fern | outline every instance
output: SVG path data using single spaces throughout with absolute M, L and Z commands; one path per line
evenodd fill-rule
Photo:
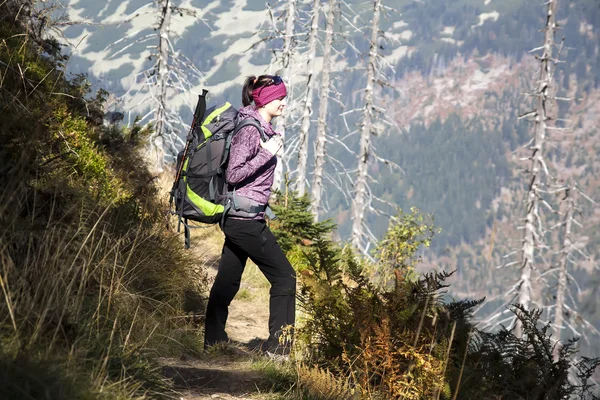
M 317 368 L 311 374 L 321 383 L 328 382 L 329 375 L 347 378 L 351 388 L 363 398 L 408 399 L 538 399 L 589 398 L 592 392 L 591 377 L 600 362 L 596 359 L 575 360 L 575 340 L 564 344 L 558 360 L 553 359 L 553 344 L 548 326 L 539 323 L 540 313 L 515 306 L 514 310 L 524 327 L 524 339 L 516 338 L 510 330 L 503 329 L 495 333 L 479 332 L 470 321 L 471 310 L 482 303 L 485 299 L 446 301 L 444 295 L 453 272 L 431 271 L 419 277 L 413 267 L 418 262 L 417 251 L 420 245 L 428 245 L 433 228 L 429 225 L 419 226 L 423 219 L 413 210 L 411 214 L 399 216 L 386 237 L 378 246 L 374 262 L 360 257 L 351 249 L 330 240 L 332 224 L 315 224 L 304 208 L 308 203 L 289 195 L 278 200 L 292 206 L 276 225 L 279 233 L 289 244 L 291 254 L 300 271 L 299 304 L 305 316 L 303 323 L 296 328 L 298 357 Z M 569 375 L 578 377 L 578 383 L 569 382 Z

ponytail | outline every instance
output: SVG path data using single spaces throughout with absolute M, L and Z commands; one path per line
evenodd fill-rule
M 254 98 L 253 100 L 252 92 L 254 88 L 254 85 L 257 79 L 255 76 L 248 76 L 245 81 L 243 86 L 242 93 L 242 103 L 244 107 L 248 106 L 253 103 Z

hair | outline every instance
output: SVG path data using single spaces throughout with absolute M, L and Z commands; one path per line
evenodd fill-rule
M 243 86 L 242 93 L 242 103 L 244 107 L 250 105 L 254 100 L 252 94 L 254 89 L 269 85 L 272 81 L 271 75 L 261 75 L 257 77 L 253 76 L 248 76 L 245 81 Z

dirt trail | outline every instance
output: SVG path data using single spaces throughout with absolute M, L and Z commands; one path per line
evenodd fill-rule
M 242 360 L 238 359 L 216 358 L 201 360 L 195 359 L 181 360 L 167 359 L 161 360 L 164 375 L 172 379 L 175 387 L 181 394 L 181 400 L 197 400 L 220 399 L 226 400 L 249 399 L 260 399 L 265 400 L 269 398 L 260 394 L 269 390 L 270 383 L 258 372 L 252 369 L 250 359 Z
M 239 343 L 239 347 L 228 349 L 232 354 L 198 359 L 187 357 L 180 359 L 161 359 L 164 375 L 173 380 L 175 387 L 181 394 L 181 400 L 206 400 L 265 399 L 273 398 L 260 394 L 268 390 L 268 384 L 260 373 L 252 369 L 252 358 L 257 358 L 256 353 L 248 349 L 268 337 L 268 297 L 267 290 L 256 267 L 249 262 L 243 277 L 240 291 L 230 306 L 227 328 L 227 333 L 232 341 Z M 192 244 L 192 249 L 200 261 L 207 266 L 208 277 L 212 280 L 216 274 L 223 240 L 218 228 L 203 234 L 202 247 Z M 198 239 L 192 241 L 198 243 Z

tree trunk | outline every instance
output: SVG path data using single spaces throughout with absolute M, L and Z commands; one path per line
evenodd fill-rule
M 312 186 L 312 212 L 316 221 L 318 221 L 319 213 L 321 209 L 323 172 L 325 160 L 326 136 L 326 123 L 328 108 L 330 77 L 332 66 L 331 50 L 333 45 L 335 9 L 337 6 L 337 0 L 329 0 L 326 22 L 326 34 L 324 48 L 324 52 L 323 69 L 321 79 L 319 98 L 319 115 L 317 129 L 315 164 Z
M 537 84 L 538 88 L 535 94 L 537 98 L 537 105 L 535 114 L 535 134 L 528 180 L 530 184 L 527 195 L 526 206 L 525 231 L 521 256 L 521 277 L 518 294 L 518 302 L 523 305 L 525 309 L 529 309 L 533 300 L 532 295 L 534 291 L 533 284 L 535 280 L 533 276 L 535 269 L 535 255 L 542 233 L 537 228 L 540 222 L 539 210 L 540 180 L 545 168 L 544 159 L 544 147 L 548 120 L 547 109 L 549 103 L 550 90 L 552 86 L 552 73 L 551 69 L 553 64 L 552 55 L 554 44 L 554 35 L 556 28 L 555 19 L 557 0 L 549 0 L 543 52 L 540 62 L 541 66 L 539 79 Z M 517 336 L 522 336 L 521 326 L 517 323 L 516 332 Z
M 288 88 L 288 104 L 291 97 L 293 88 L 291 72 L 292 52 L 292 44 L 295 27 L 296 0 L 288 0 L 287 4 L 288 4 L 286 15 L 283 52 L 282 57 L 282 67 L 283 69 L 282 76 Z M 277 165 L 275 172 L 273 187 L 275 189 L 280 189 L 283 181 L 284 165 L 283 160 L 280 160 Z M 284 140 L 286 133 L 287 116 L 288 112 L 285 112 L 283 115 L 277 118 L 276 129 L 281 135 Z
M 311 24 L 311 30 L 309 36 L 307 58 L 308 56 L 307 67 L 307 85 L 305 97 L 303 104 L 302 119 L 299 140 L 299 149 L 298 156 L 296 190 L 301 197 L 305 194 L 307 169 L 308 149 L 308 140 L 311 121 L 312 109 L 312 103 L 314 88 L 314 61 L 316 54 L 316 48 L 318 33 L 318 27 L 320 12 L 320 0 L 313 0 L 313 12 Z
M 369 56 L 367 67 L 367 74 L 360 144 L 360 149 L 358 161 L 358 170 L 355 188 L 355 197 L 352 206 L 352 215 L 353 223 L 351 237 L 351 241 L 354 248 L 362 250 L 362 240 L 364 232 L 364 222 L 365 210 L 367 206 L 367 181 L 368 165 L 370 150 L 370 137 L 372 130 L 373 99 L 375 82 L 375 69 L 378 55 L 377 46 L 382 0 L 375 0 L 374 5 L 374 11 L 371 29 L 371 36 Z
M 565 227 L 564 237 L 560 254 L 558 283 L 555 307 L 554 329 L 553 336 L 556 341 L 560 341 L 564 316 L 567 285 L 568 265 L 568 260 L 571 248 L 572 226 L 574 215 L 575 202 L 573 198 L 574 193 L 571 187 L 567 192 L 567 197 L 566 202 L 567 206 L 567 210 L 564 223 Z M 554 349 L 554 357 L 557 361 L 561 345 L 556 345 Z
M 157 85 L 155 117 L 155 129 L 152 144 L 154 148 L 158 171 L 162 171 L 164 160 L 164 151 L 165 135 L 167 135 L 167 114 L 166 116 L 169 64 L 169 39 L 171 15 L 171 7 L 170 0 L 162 0 L 161 4 L 162 8 L 159 26 L 159 34 L 158 61 L 156 69 Z

